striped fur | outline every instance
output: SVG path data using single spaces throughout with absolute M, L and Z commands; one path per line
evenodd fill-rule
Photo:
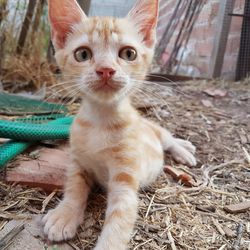
M 72 127 L 71 138 L 72 165 L 67 168 L 68 176 L 65 186 L 64 198 L 58 207 L 48 213 L 43 219 L 45 233 L 51 241 L 58 241 L 70 239 L 75 235 L 77 228 L 83 219 L 88 195 L 93 183 L 99 183 L 107 189 L 108 197 L 108 204 L 104 226 L 94 250 L 118 250 L 126 249 L 136 219 L 138 202 L 137 193 L 139 188 L 148 185 L 154 181 L 163 168 L 163 154 L 164 150 L 170 151 L 177 161 L 190 165 L 195 165 L 196 161 L 193 155 L 195 148 L 190 142 L 174 138 L 169 132 L 156 124 L 141 117 L 137 111 L 131 105 L 129 97 L 131 92 L 137 89 L 136 85 L 138 81 L 143 79 L 151 62 L 154 51 L 155 29 L 157 18 L 158 0 L 139 0 L 127 18 L 120 19 L 95 17 L 90 19 L 86 17 L 74 0 L 49 0 L 49 8 L 52 31 L 53 41 L 56 46 L 56 58 L 59 65 L 65 74 L 65 78 L 73 82 L 82 93 L 83 97 L 83 102 Z M 95 87 L 102 83 L 95 71 L 100 68 L 113 68 L 116 74 L 109 80 L 115 88 L 105 89 Z M 74 51 L 81 45 L 91 49 L 93 56 L 90 60 L 79 63 L 74 58 Z M 137 52 L 137 58 L 133 61 L 125 61 L 119 57 L 119 50 L 127 46 L 133 47 Z M 67 36 L 60 34 L 67 30 Z

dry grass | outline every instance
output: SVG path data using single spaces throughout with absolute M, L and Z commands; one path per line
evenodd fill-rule
M 43 61 L 38 57 L 35 56 L 29 57 L 20 56 L 22 57 L 12 57 L 7 59 L 6 68 L 2 70 L 2 74 L 1 81 L 5 90 L 13 93 L 27 90 L 30 91 L 34 91 L 38 90 L 44 86 L 50 86 L 56 83 L 56 79 L 52 71 L 55 70 L 55 66 L 49 64 L 45 61 Z
M 230 214 L 224 211 L 224 206 L 250 199 L 250 166 L 246 159 L 246 152 L 250 152 L 250 128 L 249 118 L 250 96 L 249 81 L 239 83 L 195 81 L 172 86 L 173 93 L 171 96 L 163 93 L 162 97 L 155 100 L 155 108 L 147 104 L 140 103 L 142 113 L 146 116 L 159 122 L 164 126 L 169 128 L 176 136 L 191 140 L 197 147 L 197 156 L 199 163 L 196 168 L 190 169 L 180 166 L 203 184 L 197 188 L 186 188 L 173 181 L 171 177 L 163 173 L 156 182 L 145 190 L 140 191 L 139 197 L 140 201 L 138 212 L 138 218 L 129 249 L 200 249 L 250 249 L 250 211 L 238 214 Z M 17 218 L 22 219 L 32 214 L 39 214 L 55 206 L 59 201 L 61 193 L 48 198 L 48 194 L 36 189 L 31 189 L 14 185 L 10 185 L 0 182 L 0 230 L 8 220 Z M 106 195 L 100 190 L 96 190 L 91 194 L 84 224 L 79 229 L 76 239 L 68 243 L 75 249 L 92 249 L 97 239 L 104 221 L 104 215 L 106 203 Z M 202 92 L 209 87 L 221 88 L 228 91 L 227 96 L 219 98 L 209 97 Z M 200 103 L 203 99 L 211 102 L 212 106 L 208 108 Z M 166 164 L 176 165 L 166 154 Z M 164 105 L 161 98 L 165 100 Z

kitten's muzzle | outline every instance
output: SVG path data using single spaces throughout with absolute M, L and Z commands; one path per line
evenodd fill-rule
M 110 68 L 99 68 L 101 69 L 97 69 L 96 72 L 97 74 L 101 79 L 102 80 L 105 82 L 107 82 L 115 75 L 116 71 L 114 69 Z
M 99 81 L 94 85 L 92 87 L 93 90 L 98 91 L 116 91 L 120 90 L 122 86 L 116 82 L 111 80 L 102 80 L 100 81 Z

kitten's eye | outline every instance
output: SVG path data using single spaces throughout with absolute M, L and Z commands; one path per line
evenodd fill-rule
M 76 60 L 76 61 L 81 62 L 83 62 L 91 59 L 92 57 L 92 52 L 89 48 L 85 47 L 81 47 L 79 48 L 75 51 L 74 56 Z
M 122 49 L 121 49 L 119 53 L 119 57 L 127 61 L 134 61 L 137 57 L 137 52 L 134 48 L 130 47 L 126 47 Z

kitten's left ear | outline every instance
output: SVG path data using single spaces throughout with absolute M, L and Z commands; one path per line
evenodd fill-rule
M 157 0 L 137 0 L 137 3 L 129 13 L 128 15 L 128 19 L 132 21 L 136 26 L 139 30 L 139 31 L 143 36 L 143 42 L 149 47 L 153 47 L 155 43 L 156 37 L 156 29 L 158 18 L 159 1 Z
M 76 0 L 48 0 L 49 12 L 49 18 L 51 26 L 52 40 L 54 45 L 56 49 L 60 49 L 64 47 L 67 37 L 73 30 L 74 25 L 79 23 L 88 17 L 84 14 L 84 13 L 79 5 Z

